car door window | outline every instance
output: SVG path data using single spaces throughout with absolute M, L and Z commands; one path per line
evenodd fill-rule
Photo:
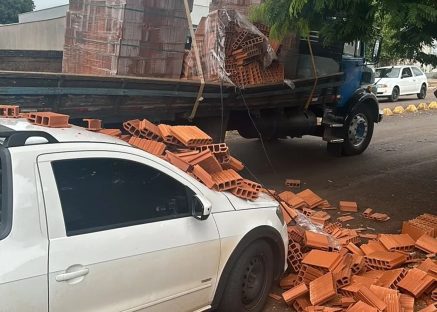
M 420 70 L 416 67 L 412 67 L 413 73 L 414 71 L 415 76 L 422 76 L 423 74 L 421 70 Z
M 404 68 L 402 71 L 402 77 L 407 77 L 405 78 L 411 77 L 413 76 L 410 68 Z
M 189 207 L 193 192 L 184 185 L 165 174 L 151 167 L 135 162 L 121 159 L 105 158 L 88 158 L 84 159 L 63 160 L 51 162 L 61 202 L 67 236 L 94 232 L 128 226 L 184 217 L 191 215 Z

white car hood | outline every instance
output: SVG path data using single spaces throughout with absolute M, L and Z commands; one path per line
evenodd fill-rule
M 385 84 L 389 86 L 395 83 L 398 79 L 396 78 L 385 78 L 379 79 L 380 78 L 376 79 L 376 84 L 378 85 Z
M 227 192 L 223 192 L 223 193 L 228 199 L 232 205 L 236 210 L 245 210 L 249 209 L 268 208 L 275 208 L 279 206 L 279 203 L 266 194 L 262 193 L 261 193 L 259 198 L 254 201 L 245 200 L 237 197 L 235 196 L 231 193 Z

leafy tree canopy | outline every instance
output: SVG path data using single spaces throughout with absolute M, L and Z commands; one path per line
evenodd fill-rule
M 35 7 L 33 0 L 0 0 L 0 24 L 4 24 L 17 23 L 18 21 L 18 15 L 26 12 L 33 11 Z
M 326 42 L 351 42 L 355 40 L 369 42 L 379 35 L 383 35 L 383 58 L 390 59 L 403 59 L 416 60 L 424 64 L 432 64 L 437 66 L 437 56 L 423 53 L 423 47 L 432 45 L 437 39 L 437 0 L 265 0 L 262 4 L 253 8 L 251 12 L 251 19 L 263 22 L 271 27 L 271 36 L 277 39 L 285 37 L 289 32 L 295 32 L 305 36 L 311 30 L 319 30 Z

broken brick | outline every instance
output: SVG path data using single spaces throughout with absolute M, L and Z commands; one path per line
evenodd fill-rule
M 415 243 L 415 247 L 427 253 L 437 253 L 437 239 L 430 236 L 431 235 L 425 234 L 418 238 L 418 239 Z
M 398 283 L 398 287 L 406 291 L 412 295 L 417 298 L 421 296 L 427 288 L 428 288 L 433 284 L 434 280 L 432 277 L 425 272 L 417 268 L 413 268 L 407 272 L 406 276 Z
M 314 208 L 321 204 L 323 201 L 323 199 L 309 189 L 308 189 L 296 194 L 296 195 L 305 201 L 309 208 Z

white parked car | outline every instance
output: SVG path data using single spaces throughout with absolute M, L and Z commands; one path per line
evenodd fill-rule
M 417 94 L 418 99 L 425 99 L 428 86 L 427 76 L 417 67 L 413 66 L 392 66 L 390 67 L 382 67 L 375 70 L 376 77 L 377 95 L 379 97 L 387 97 L 394 102 L 398 100 L 399 96 L 404 95 L 410 95 Z
M 229 193 L 215 192 L 164 160 L 130 146 L 123 141 L 73 126 L 67 129 L 51 129 L 32 125 L 23 119 L 6 119 L 0 118 L 1 197 L 0 216 L 0 311 L 82 311 L 204 311 L 212 308 L 221 311 L 261 311 L 273 280 L 281 275 L 286 266 L 287 229 L 277 203 L 265 195 L 253 202 L 242 200 Z

